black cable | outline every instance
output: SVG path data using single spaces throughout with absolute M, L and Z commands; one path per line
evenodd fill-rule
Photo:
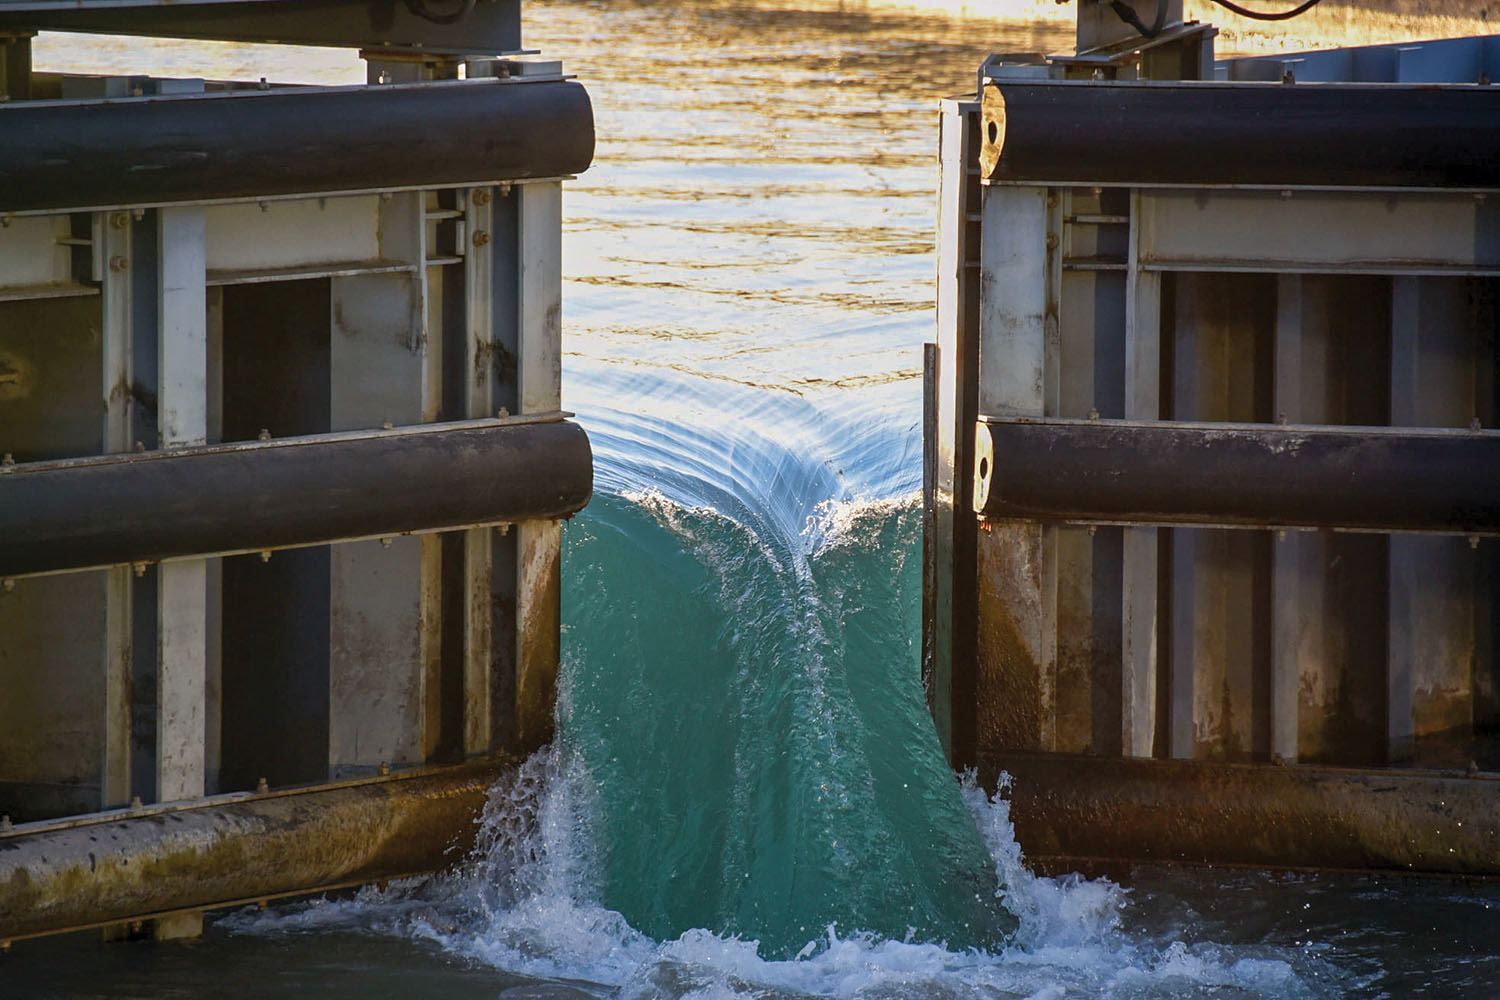
M 1149 27 L 1142 21 L 1132 8 L 1125 3 L 1118 0 L 1105 0 L 1120 19 L 1134 28 L 1146 39 L 1155 38 L 1161 31 L 1165 24 L 1167 9 L 1167 0 L 1158 0 L 1157 12 L 1153 24 Z
M 1213 0 L 1211 1 L 1238 15 L 1255 20 L 1270 21 L 1286 20 L 1298 16 L 1315 6 L 1321 0 L 1306 0 L 1297 7 L 1284 11 L 1271 13 L 1254 11 L 1241 6 L 1231 0 Z
M 460 6 L 455 10 L 446 14 L 438 14 L 431 11 L 427 6 L 427 0 L 405 0 L 405 5 L 413 15 L 435 24 L 444 25 L 451 25 L 463 20 L 472 12 L 476 5 L 477 0 L 463 0 Z

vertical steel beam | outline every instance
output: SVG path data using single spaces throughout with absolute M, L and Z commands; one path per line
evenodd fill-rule
M 518 351 L 516 362 L 519 413 L 553 412 L 561 408 L 561 182 L 538 182 L 518 186 Z M 517 525 L 515 543 L 515 749 L 530 751 L 551 739 L 559 657 L 561 527 L 559 522 L 527 521 Z
M 466 417 L 475 418 L 496 416 L 501 406 L 496 375 L 496 329 L 496 252 L 497 242 L 495 190 L 479 187 L 464 197 L 466 230 L 471 236 L 464 251 L 465 341 L 463 406 Z M 466 756 L 484 755 L 491 749 L 492 723 L 492 593 L 496 528 L 475 528 L 464 531 L 463 670 L 463 751 Z M 508 240 L 514 237 L 509 229 L 503 236 Z
M 134 438 L 132 403 L 134 336 L 132 321 L 131 216 L 127 211 L 96 213 L 94 220 L 95 254 L 101 297 L 102 387 L 104 419 L 103 450 L 109 454 L 132 451 Z M 127 805 L 131 797 L 131 697 L 133 644 L 132 569 L 126 565 L 106 571 L 106 622 L 103 661 L 105 701 L 100 784 L 100 807 L 105 809 Z
M 339 544 L 330 548 L 329 772 L 332 778 L 368 774 L 381 766 L 422 764 L 436 750 L 440 680 L 441 542 L 435 535 Z M 430 366 L 434 343 L 427 330 L 424 195 L 412 191 L 381 202 L 381 253 L 387 258 L 410 263 L 410 271 L 331 278 L 331 429 L 337 431 L 426 422 L 437 416 Z
M 207 431 L 206 245 L 203 211 L 196 208 L 173 208 L 160 211 L 158 235 L 158 404 L 160 444 L 165 448 L 205 443 Z M 157 800 L 170 801 L 204 794 L 204 760 L 206 637 L 206 567 L 203 559 L 165 563 L 158 569 Z
M 988 521 L 979 535 L 976 739 L 980 755 L 988 749 L 1051 749 L 1054 725 L 1051 692 L 1055 671 L 1055 530 L 1030 521 Z M 1055 362 L 1057 331 L 1055 310 L 1049 311 L 1055 254 L 1048 244 L 1050 215 L 1046 188 L 992 186 L 984 194 L 980 279 L 979 412 L 1002 416 L 1043 416 L 1046 410 L 1049 357 Z
M 1475 553 L 1464 539 L 1395 536 L 1390 539 L 1389 586 L 1389 653 L 1387 719 L 1388 756 L 1393 761 L 1411 758 L 1421 737 L 1473 724 L 1472 664 L 1475 651 L 1474 605 Z M 1392 279 L 1390 420 L 1393 426 L 1465 427 L 1475 418 L 1475 337 L 1470 311 L 1468 282 L 1461 278 L 1397 277 Z
M 936 295 L 938 380 L 933 498 L 933 568 L 932 621 L 925 623 L 931 656 L 927 696 L 941 745 L 953 765 L 963 766 L 973 761 L 972 711 L 974 658 L 973 644 L 976 531 L 971 499 L 972 455 L 977 399 L 975 364 L 977 352 L 978 227 L 982 194 L 977 156 L 978 101 L 946 101 L 940 121 L 940 172 L 937 288 Z
M 1153 528 L 1124 528 L 1122 534 L 1122 643 L 1121 742 L 1124 756 L 1151 757 L 1155 738 L 1158 672 L 1158 531 Z M 1160 419 L 1161 274 L 1143 269 L 1141 263 L 1153 248 L 1149 196 L 1132 189 L 1127 257 L 1124 347 L 1125 360 L 1124 419 L 1153 420 Z
M 1243 759 L 1260 752 L 1265 733 L 1261 664 L 1263 639 L 1257 618 L 1263 598 L 1262 536 L 1256 533 L 1174 528 L 1172 546 L 1172 678 L 1170 754 L 1175 757 L 1226 757 Z M 1258 276 L 1181 274 L 1175 278 L 1173 415 L 1175 419 L 1250 422 L 1260 418 L 1260 347 L 1272 334 L 1265 284 Z
M 1274 757 L 1293 764 L 1298 758 L 1300 677 L 1304 670 L 1314 675 L 1323 673 L 1323 614 L 1306 604 L 1316 596 L 1321 605 L 1321 580 L 1304 578 L 1303 565 L 1309 561 L 1321 564 L 1321 539 L 1279 531 L 1273 544 L 1272 661 L 1270 683 L 1270 749 Z M 1303 315 L 1304 277 L 1294 274 L 1282 274 L 1277 277 L 1277 302 L 1274 403 L 1278 422 L 1308 423 L 1327 419 L 1316 402 L 1321 396 L 1310 391 L 1326 381 L 1326 332 Z
M 171 801 L 198 797 L 205 793 L 207 641 L 207 560 L 195 559 L 162 563 L 157 570 L 156 800 Z M 167 448 L 205 443 L 207 435 L 207 390 L 206 234 L 202 208 L 160 209 L 157 233 L 158 429 L 160 446 Z M 157 920 L 154 933 L 161 939 L 196 936 L 202 932 L 202 914 L 192 913 Z

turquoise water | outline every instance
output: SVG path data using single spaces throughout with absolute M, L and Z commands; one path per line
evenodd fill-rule
M 596 453 L 596 499 L 565 528 L 561 740 L 492 794 L 479 853 L 454 876 L 219 918 L 198 945 L 109 948 L 42 943 L 0 965 L 0 996 L 267 996 L 801 998 L 1329 997 L 1494 995 L 1499 979 L 1500 892 L 1492 886 L 1233 872 L 1132 872 L 1130 884 L 1031 875 L 1012 836 L 1006 804 L 959 782 L 943 763 L 918 681 L 921 343 L 933 337 L 937 98 L 969 87 L 974 68 L 991 49 L 1063 49 L 1069 40 L 1033 27 L 843 13 L 805 14 L 731 2 L 527 4 L 528 44 L 564 58 L 594 95 L 600 133 L 598 163 L 566 189 L 564 402 L 588 429 Z M 310 74 L 330 82 L 348 66 Z

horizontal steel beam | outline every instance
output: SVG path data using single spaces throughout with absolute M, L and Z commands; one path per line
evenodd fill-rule
M 471 848 L 488 788 L 515 766 L 508 762 L 495 762 L 267 793 L 218 796 L 190 803 L 95 814 L 63 821 L 19 825 L 0 835 L 0 941 L 390 879 L 439 870 L 463 859 Z
M 1048 862 L 1092 859 L 1130 863 L 1236 864 L 1272 868 L 1316 868 L 1494 876 L 1500 871 L 1500 776 L 1319 767 L 1106 758 L 1071 755 L 997 752 L 983 758 L 979 770 L 982 783 L 992 790 L 1000 771 L 1011 775 L 1010 810 L 1018 841 L 1031 861 L 1041 861 L 1048 870 L 1060 866 Z
M 586 505 L 592 491 L 592 455 L 586 435 L 577 424 L 559 420 L 536 422 L 515 419 L 427 425 L 374 432 L 326 435 L 16 465 L 0 470 L 0 576 L 8 577 L 191 556 L 241 552 L 472 525 L 570 516 Z
M 0 28 L 114 33 L 153 36 L 369 48 L 416 47 L 433 54 L 462 53 L 496 54 L 521 48 L 520 0 L 488 0 L 465 8 L 465 0 L 177 0 L 0 0 Z
M 0 105 L 0 213 L 254 198 L 299 194 L 477 183 L 578 174 L 590 165 L 594 148 L 594 122 L 589 96 L 577 82 L 490 79 L 344 88 L 290 88 L 98 101 L 16 102 Z
M 1425 429 L 1070 420 L 1006 420 L 984 417 L 976 427 L 975 510 L 987 517 L 1153 524 L 1328 527 L 1353 530 L 1493 533 L 1500 529 L 1500 432 Z
M 1225 185 L 1367 187 L 1491 188 L 1500 187 L 1500 92 L 1493 87 L 1333 84 L 1193 83 L 1177 84 L 1068 81 L 1002 80 L 988 82 L 983 92 L 981 167 L 985 180 L 997 182 L 1150 185 Z

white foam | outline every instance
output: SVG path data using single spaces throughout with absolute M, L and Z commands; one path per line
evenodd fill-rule
M 625 1000 L 665 997 L 700 1000 L 758 997 L 904 998 L 1053 1000 L 1084 995 L 1123 997 L 1234 996 L 1257 997 L 1318 996 L 1286 961 L 1244 948 L 1178 941 L 1157 944 L 1131 933 L 1121 917 L 1129 891 L 1107 880 L 1038 877 L 1025 867 L 1003 795 L 989 796 L 968 775 L 961 789 L 995 860 L 997 894 L 1020 921 L 1013 943 L 1000 954 L 950 950 L 939 944 L 891 940 L 831 926 L 792 960 L 763 959 L 755 941 L 695 928 L 670 941 L 656 943 L 598 900 L 588 826 L 593 783 L 581 761 L 564 749 L 547 749 L 528 761 L 515 779 L 496 786 L 486 810 L 480 850 L 461 876 L 392 886 L 386 893 L 367 890 L 351 901 L 315 903 L 263 914 L 245 912 L 225 922 L 239 933 L 270 934 L 342 928 L 425 937 L 453 952 L 510 972 L 551 979 L 582 980 L 613 989 Z

